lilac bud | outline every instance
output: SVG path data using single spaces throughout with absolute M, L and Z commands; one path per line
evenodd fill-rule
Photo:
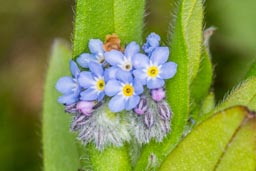
M 147 128 L 151 128 L 153 126 L 154 122 L 154 120 L 152 110 L 148 110 L 145 114 L 144 118 L 144 122 L 147 127 Z
M 81 101 L 77 103 L 76 108 L 79 112 L 87 116 L 90 116 L 94 110 L 95 102 L 93 101 Z
M 171 112 L 169 106 L 166 102 L 162 102 L 157 104 L 158 112 L 160 116 L 163 120 L 170 120 L 171 114 Z
M 154 101 L 158 102 L 162 101 L 165 97 L 165 92 L 163 88 L 158 88 L 160 89 L 153 89 L 151 92 L 151 96 Z
M 143 115 L 146 111 L 148 107 L 146 98 L 144 98 L 142 97 L 139 102 L 138 105 L 134 108 L 134 112 L 138 114 L 139 115 Z

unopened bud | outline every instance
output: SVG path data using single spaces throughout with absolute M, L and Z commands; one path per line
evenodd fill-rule
M 152 110 L 148 110 L 145 114 L 144 118 L 144 122 L 147 127 L 147 128 L 151 128 L 152 127 L 154 123 L 154 119 L 153 115 Z
M 148 107 L 146 98 L 142 97 L 141 97 L 140 101 L 136 107 L 135 106 L 134 112 L 138 114 L 138 115 L 142 115 L 146 112 Z
M 79 112 L 87 116 L 89 116 L 93 113 L 94 109 L 95 103 L 94 101 L 81 101 L 77 103 L 76 108 Z
M 158 112 L 160 116 L 163 120 L 170 120 L 171 114 L 171 112 L 169 106 L 166 102 L 162 102 L 157 104 Z
M 162 101 L 165 97 L 165 92 L 163 88 L 158 88 L 160 89 L 153 89 L 151 92 L 151 96 L 154 101 L 158 102 Z

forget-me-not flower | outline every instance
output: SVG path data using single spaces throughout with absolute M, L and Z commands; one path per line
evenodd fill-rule
M 140 49 L 139 45 L 135 42 L 130 42 L 132 43 L 128 44 L 123 54 L 122 52 L 116 50 L 112 50 L 108 52 L 105 53 L 105 58 L 106 62 L 107 62 L 114 67 L 117 67 L 125 71 L 131 71 L 133 69 L 132 58 L 138 53 Z
M 146 39 L 147 40 L 145 44 L 144 44 L 142 48 L 147 55 L 150 56 L 151 56 L 151 55 L 153 51 L 156 47 L 159 47 L 160 43 L 159 44 L 160 40 L 160 36 L 155 33 L 151 33 L 151 35 L 150 33 Z
M 127 72 L 120 70 L 116 76 L 116 79 L 112 79 L 108 81 L 106 85 L 105 90 L 106 95 L 112 97 L 112 98 L 109 103 L 109 107 L 112 112 L 119 112 L 125 109 L 126 110 L 130 110 L 136 107 L 140 100 L 140 96 L 139 96 L 143 91 L 143 87 L 141 83 L 133 79 L 133 78 L 130 72 Z
M 150 58 L 147 56 L 143 54 L 137 54 L 133 59 L 133 64 L 136 69 L 133 72 L 135 79 L 139 80 L 143 85 L 148 85 L 146 86 L 150 89 L 154 89 L 162 87 L 165 84 L 164 79 L 168 79 L 174 76 L 176 72 L 177 68 L 177 64 L 173 62 L 165 62 L 168 60 L 169 54 L 169 49 L 166 47 L 157 47 L 152 53 L 151 57 Z
M 70 70 L 72 74 L 72 77 L 68 76 L 63 77 L 58 80 L 55 87 L 56 87 L 57 90 L 63 94 L 60 98 L 59 96 L 58 102 L 63 104 L 68 105 L 72 104 L 78 101 L 79 100 L 79 96 L 81 89 L 81 88 L 78 83 L 78 79 L 80 72 L 80 70 L 77 65 L 72 59 L 70 62 Z
M 104 54 L 103 43 L 101 40 L 97 39 L 91 39 L 89 42 L 89 49 L 91 53 L 83 53 L 78 57 L 76 61 L 81 67 L 88 68 L 88 65 L 90 61 L 93 61 L 98 63 L 103 64 L 105 60 Z
M 81 87 L 83 87 L 85 90 L 80 93 L 81 97 L 80 96 L 80 100 L 89 101 L 97 100 L 100 101 L 104 98 L 105 94 L 104 89 L 105 89 L 105 85 L 104 72 L 102 65 L 101 65 L 98 63 L 90 61 L 88 65 L 90 71 L 85 71 L 81 72 L 79 76 L 78 81 Z

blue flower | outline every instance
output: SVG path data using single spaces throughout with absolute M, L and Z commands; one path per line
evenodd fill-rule
M 83 53 L 77 58 L 77 62 L 81 67 L 88 68 L 88 65 L 90 61 L 93 61 L 98 63 L 103 64 L 105 60 L 103 46 L 103 42 L 101 40 L 97 39 L 91 39 L 89 42 L 89 47 L 91 54 L 89 53 Z
M 143 54 L 137 54 L 133 59 L 133 63 L 136 70 L 132 71 L 136 79 L 142 83 L 144 85 L 148 85 L 146 86 L 150 89 L 154 89 L 162 87 L 165 84 L 164 79 L 168 79 L 174 76 L 176 72 L 177 68 L 177 64 L 173 62 L 165 62 L 168 60 L 169 54 L 169 49 L 166 47 L 157 47 L 152 53 L 152 54 L 150 58 L 147 56 Z
M 153 51 L 156 47 L 159 47 L 160 36 L 154 33 L 152 33 L 145 39 L 147 40 L 145 44 L 144 44 L 142 48 L 147 55 L 150 56 L 151 56 L 151 55 Z
M 79 96 L 81 89 L 81 88 L 78 83 L 78 79 L 80 72 L 80 71 L 76 63 L 72 60 L 70 62 L 70 70 L 72 74 L 72 77 L 68 76 L 63 77 L 58 80 L 55 87 L 56 87 L 57 90 L 63 94 L 62 96 L 58 98 L 58 102 L 63 104 L 68 105 L 72 104 L 78 101 L 79 100 Z
M 106 52 L 105 54 L 105 58 L 106 62 L 107 62 L 111 65 L 115 67 L 117 67 L 125 71 L 131 71 L 133 68 L 132 59 L 134 55 L 138 53 L 140 49 L 139 45 L 135 42 L 130 42 L 132 43 L 128 44 L 126 48 L 124 53 L 121 52 L 116 50 L 111 50 L 110 52 Z
M 100 101 L 104 98 L 105 94 L 104 89 L 105 89 L 105 85 L 104 72 L 102 66 L 98 63 L 90 61 L 88 65 L 90 71 L 85 71 L 81 72 L 79 76 L 78 81 L 81 87 L 83 87 L 85 90 L 80 93 L 81 97 L 80 96 L 80 100 L 89 101 L 97 100 Z
M 133 79 L 131 73 L 120 70 L 116 76 L 116 79 L 112 79 L 108 81 L 106 85 L 105 90 L 106 95 L 112 97 L 109 103 L 109 107 L 112 112 L 119 112 L 125 109 L 126 110 L 130 110 L 136 107 L 140 100 L 140 96 L 139 96 L 143 91 L 143 87 L 141 83 Z

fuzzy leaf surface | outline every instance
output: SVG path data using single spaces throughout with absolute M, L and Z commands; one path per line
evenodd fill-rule
M 255 118 L 252 119 L 247 116 L 252 116 L 245 107 L 237 106 L 218 113 L 196 127 L 177 147 L 166 159 L 162 165 L 160 171 L 174 170 L 185 171 L 207 170 L 211 171 L 216 170 L 256 170 L 256 156 L 254 155 L 256 146 L 255 141 L 255 130 L 256 122 Z M 250 142 L 246 142 L 247 139 Z M 235 164 L 238 168 L 234 166 Z
M 142 32 L 145 0 L 103 0 L 99 1 L 91 0 L 77 0 L 76 7 L 76 12 L 74 28 L 73 43 L 73 58 L 79 55 L 83 52 L 88 52 L 88 41 L 93 38 L 97 38 L 104 41 L 106 35 L 109 34 L 116 33 L 120 38 L 122 43 L 126 44 L 131 41 L 136 41 L 141 42 L 142 36 Z

